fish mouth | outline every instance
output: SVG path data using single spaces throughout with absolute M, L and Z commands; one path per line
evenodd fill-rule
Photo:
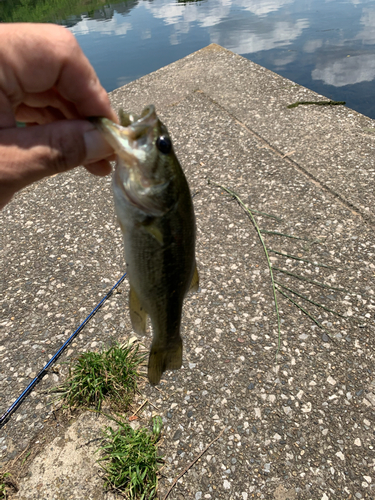
M 94 118 L 91 120 L 104 134 L 106 139 L 113 148 L 117 154 L 123 161 L 126 167 L 131 168 L 137 167 L 141 169 L 142 164 L 146 161 L 147 156 L 154 146 L 155 129 L 158 123 L 158 119 L 153 105 L 146 106 L 139 117 L 131 113 L 125 113 L 121 110 L 119 115 L 121 124 L 117 124 L 106 118 Z
M 90 118 L 91 122 L 101 131 L 118 156 L 116 168 L 114 174 L 114 185 L 132 205 L 150 215 L 158 216 L 164 213 L 166 208 L 157 195 L 163 191 L 168 183 L 160 182 L 154 179 L 150 170 L 156 153 L 155 146 L 155 139 L 158 135 L 160 127 L 160 122 L 157 116 L 153 105 L 146 106 L 140 116 L 120 111 L 119 116 L 121 124 L 117 124 L 106 118 Z

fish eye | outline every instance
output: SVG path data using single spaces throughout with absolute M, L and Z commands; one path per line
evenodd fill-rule
M 164 136 L 159 136 L 156 142 L 156 145 L 160 152 L 164 154 L 169 154 L 172 148 L 172 144 L 170 139 L 169 138 Z

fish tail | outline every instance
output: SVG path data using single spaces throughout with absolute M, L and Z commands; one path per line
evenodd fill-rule
M 154 385 L 158 384 L 164 371 L 169 370 L 176 370 L 182 367 L 182 340 L 180 337 L 177 342 L 167 347 L 159 346 L 151 346 L 148 367 L 148 377 L 150 384 Z

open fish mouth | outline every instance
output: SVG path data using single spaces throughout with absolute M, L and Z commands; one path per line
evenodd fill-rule
M 117 124 L 106 118 L 94 118 L 90 120 L 104 133 L 106 139 L 113 148 L 119 157 L 123 160 L 125 165 L 129 168 L 135 167 L 140 165 L 146 160 L 147 156 L 154 146 L 156 129 L 158 124 L 158 119 L 153 104 L 145 107 L 140 116 L 130 113 L 125 113 L 121 110 L 119 114 L 120 118 L 121 124 Z
M 123 197 L 135 207 L 151 216 L 162 216 L 168 208 L 163 196 L 164 191 L 170 182 L 155 175 L 154 169 L 160 153 L 156 144 L 161 133 L 162 125 L 157 116 L 153 105 L 146 106 L 140 116 L 120 111 L 119 116 L 121 124 L 117 124 L 106 118 L 90 118 L 91 122 L 102 132 L 105 138 L 117 154 L 117 163 L 113 178 L 113 189 L 121 192 Z

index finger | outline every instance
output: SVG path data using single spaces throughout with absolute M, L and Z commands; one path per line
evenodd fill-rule
M 111 107 L 106 91 L 101 85 L 93 68 L 81 49 L 74 36 L 65 28 L 55 25 L 22 23 L 0 25 L 0 89 L 11 105 L 13 109 L 22 102 L 25 94 L 44 92 L 55 87 L 63 97 L 74 104 L 79 115 L 83 117 L 92 116 L 104 116 L 117 121 L 115 114 Z

